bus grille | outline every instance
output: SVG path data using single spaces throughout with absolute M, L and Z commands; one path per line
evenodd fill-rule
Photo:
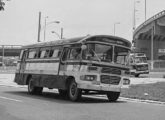
M 137 71 L 143 71 L 148 70 L 148 65 L 147 64 L 145 65 L 138 65 L 137 67 Z
M 116 76 L 102 75 L 101 76 L 101 83 L 107 84 L 118 85 L 121 79 L 120 77 Z
M 116 68 L 103 67 L 101 72 L 104 73 L 114 74 L 121 75 L 121 70 Z

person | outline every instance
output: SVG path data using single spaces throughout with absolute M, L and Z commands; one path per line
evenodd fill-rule
M 79 48 L 75 48 L 77 49 L 73 49 L 72 52 L 71 58 L 74 59 L 80 59 L 81 57 L 81 49 Z

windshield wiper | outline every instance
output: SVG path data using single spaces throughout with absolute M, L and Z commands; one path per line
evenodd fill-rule
M 94 54 L 96 57 L 99 63 L 101 62 L 101 60 L 93 49 L 91 49 Z

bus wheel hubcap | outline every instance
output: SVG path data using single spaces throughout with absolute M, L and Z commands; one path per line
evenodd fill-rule
M 75 96 L 76 92 L 77 89 L 76 84 L 72 84 L 71 89 L 71 95 L 74 96 Z

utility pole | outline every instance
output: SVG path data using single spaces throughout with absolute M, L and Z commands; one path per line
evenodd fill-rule
M 145 22 L 146 20 L 146 6 L 147 8 L 146 4 L 146 0 L 145 1 Z
M 63 39 L 63 28 L 61 28 L 61 39 Z
M 41 12 L 39 12 L 39 17 L 38 30 L 38 40 L 36 41 L 40 42 L 40 37 L 41 25 Z
M 152 26 L 151 35 L 151 70 L 153 70 L 154 56 L 153 57 L 154 51 L 154 39 L 155 31 L 155 27 L 154 26 L 156 25 L 154 25 Z

